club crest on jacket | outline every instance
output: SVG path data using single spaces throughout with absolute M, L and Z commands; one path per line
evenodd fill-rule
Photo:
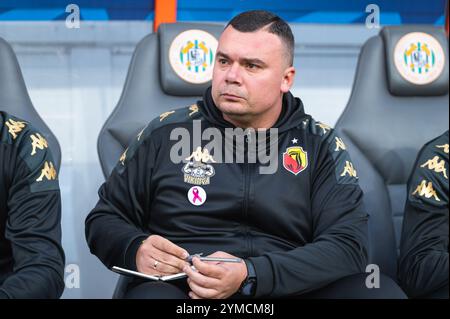
M 292 147 L 288 147 L 283 154 L 283 164 L 284 168 L 293 174 L 296 175 L 305 170 L 308 164 L 307 152 L 304 151 L 302 147 L 298 146 L 294 146 Z
M 190 156 L 186 158 L 188 162 L 183 166 L 182 171 L 184 174 L 184 182 L 187 183 L 197 185 L 206 185 L 210 184 L 210 178 L 215 175 L 215 171 L 212 165 L 207 162 L 213 163 L 217 162 L 213 158 L 209 153 L 208 149 L 204 148 L 203 151 L 200 145 Z

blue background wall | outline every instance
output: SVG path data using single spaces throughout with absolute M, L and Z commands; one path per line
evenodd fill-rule
M 275 1 L 271 0 L 231 0 L 219 1 L 197 0 L 178 0 L 178 21 L 226 21 L 239 12 L 255 8 L 271 10 L 290 22 L 319 23 L 337 23 L 341 24 L 354 23 L 364 23 L 366 15 L 365 9 L 368 4 L 374 3 L 379 6 L 381 14 L 381 24 L 408 24 L 413 23 L 443 25 L 446 0 L 411 0 L 407 1 L 393 0 L 292 0 Z M 150 0 L 123 1 L 119 0 L 78 0 L 74 2 L 81 8 L 81 19 L 98 21 L 105 20 L 153 20 L 154 1 Z M 0 20 L 64 20 L 67 15 L 65 8 L 71 2 L 66 0 L 43 0 L 39 1 L 27 0 L 2 0 L 0 4 Z

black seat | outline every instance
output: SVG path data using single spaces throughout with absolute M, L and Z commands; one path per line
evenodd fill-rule
M 151 120 L 166 111 L 195 103 L 210 84 L 213 61 L 218 39 L 223 28 L 220 24 L 176 23 L 174 24 L 163 24 L 159 27 L 158 32 L 147 36 L 138 43 L 132 58 L 122 94 L 117 105 L 105 123 L 98 137 L 98 152 L 103 172 L 106 178 L 110 174 L 131 139 Z M 113 298 L 121 298 L 128 282 L 124 277 L 120 277 Z
M 381 272 L 397 281 L 397 262 L 404 207 L 406 198 L 406 184 L 417 154 L 423 144 L 448 129 L 449 101 L 448 89 L 449 81 L 448 58 L 448 40 L 443 29 L 423 26 L 384 27 L 379 35 L 369 39 L 362 48 L 359 59 L 351 95 L 347 105 L 335 128 L 345 141 L 360 178 L 360 184 L 365 194 L 365 203 L 369 213 L 370 262 L 378 265 Z
M 25 84 L 16 56 L 11 47 L 4 39 L 0 38 L 0 110 L 5 111 L 12 115 L 16 116 L 32 124 L 44 136 L 48 143 L 53 155 L 56 169 L 59 170 L 61 161 L 61 152 L 59 144 L 55 136 L 39 115 L 33 105 L 28 94 Z
M 200 80 L 195 79 L 195 69 L 192 73 L 191 82 L 184 80 L 175 72 L 169 57 L 170 48 L 176 37 L 187 30 L 203 30 L 217 39 L 223 29 L 222 25 L 189 23 L 176 23 L 174 24 L 161 24 L 157 32 L 147 36 L 138 43 L 132 58 L 122 94 L 117 105 L 105 123 L 98 137 L 98 150 L 100 161 L 104 175 L 108 176 L 116 164 L 118 159 L 126 148 L 130 140 L 150 121 L 165 111 L 195 103 L 210 84 L 209 80 L 202 83 L 194 83 L 202 80 L 204 70 L 199 70 Z M 200 34 L 198 38 L 192 35 L 186 34 L 187 38 L 178 40 L 178 47 L 174 48 L 180 57 L 180 47 L 186 47 L 188 40 L 194 44 L 196 40 L 200 43 L 204 34 Z M 208 72 L 213 71 L 209 54 L 206 68 Z M 211 45 L 208 38 L 206 46 Z M 211 50 L 214 55 L 216 47 Z M 180 70 L 188 74 L 188 70 Z

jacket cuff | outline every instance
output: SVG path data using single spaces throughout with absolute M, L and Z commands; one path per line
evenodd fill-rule
M 268 296 L 272 292 L 273 288 L 273 272 L 271 264 L 268 258 L 264 256 L 258 257 L 252 257 L 248 258 L 252 263 L 254 267 L 256 275 L 257 280 L 256 281 L 256 291 L 254 296 L 255 298 Z
M 142 241 L 149 237 L 146 235 L 140 236 L 134 239 L 131 243 L 126 250 L 125 257 L 125 267 L 130 270 L 137 271 L 136 260 L 137 251 L 142 243 Z
M 2 289 L 0 289 L 0 299 L 10 299 L 10 296 Z

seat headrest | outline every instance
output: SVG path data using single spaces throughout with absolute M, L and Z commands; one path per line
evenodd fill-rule
M 52 151 L 55 165 L 59 171 L 61 157 L 61 153 L 59 144 L 56 138 L 45 122 L 42 119 L 34 107 L 28 93 L 17 58 L 10 44 L 0 37 L 0 110 L 8 113 L 31 123 L 46 139 Z
M 443 95 L 448 92 L 449 78 L 448 55 L 448 40 L 443 29 L 429 26 L 399 26 L 395 27 L 386 27 L 381 30 L 381 36 L 384 42 L 386 61 L 386 72 L 389 91 L 392 95 L 401 96 L 434 96 Z
M 223 29 L 223 25 L 207 24 L 185 23 L 176 23 L 172 24 L 161 24 L 158 30 L 160 59 L 160 81 L 162 89 L 166 94 L 178 96 L 201 96 L 211 83 L 213 65 L 219 37 Z

